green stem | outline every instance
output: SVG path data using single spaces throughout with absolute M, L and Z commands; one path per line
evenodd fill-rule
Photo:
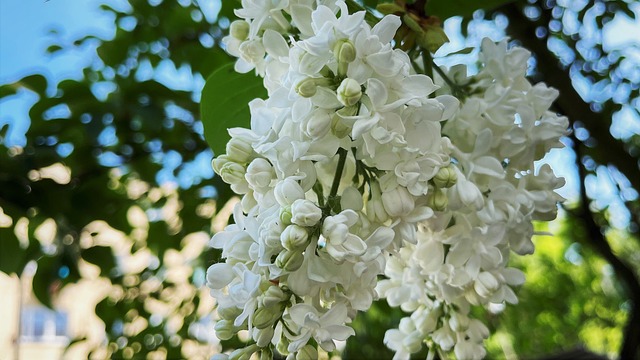
M 460 88 L 458 86 L 458 85 L 453 82 L 444 72 L 433 60 L 434 59 L 430 58 L 432 65 L 433 63 L 433 68 L 443 79 L 452 90 Z
M 348 151 L 343 148 L 339 148 L 338 152 L 339 158 L 336 170 L 329 196 L 329 200 L 337 195 L 338 188 L 342 177 L 342 173 L 344 168 Z
M 436 68 L 438 66 L 433 63 L 433 61 L 432 57 L 429 51 L 425 49 L 423 49 L 422 53 L 422 57 L 425 74 L 429 76 L 431 78 L 433 78 L 433 70 L 434 64 Z

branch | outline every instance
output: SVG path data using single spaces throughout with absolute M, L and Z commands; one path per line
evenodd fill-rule
M 620 350 L 620 359 L 633 359 L 640 355 L 640 315 L 640 283 L 632 268 L 621 259 L 614 254 L 609 244 L 603 235 L 600 226 L 597 224 L 589 207 L 589 199 L 587 196 L 585 186 L 586 170 L 581 160 L 582 156 L 578 140 L 572 134 L 573 148 L 576 154 L 576 165 L 578 169 L 580 181 L 580 205 L 577 209 L 567 210 L 569 214 L 580 220 L 586 229 L 589 236 L 589 245 L 595 249 L 612 267 L 624 286 L 628 296 L 633 303 L 624 331 L 624 337 L 622 346 Z
M 589 106 L 576 91 L 567 72 L 561 65 L 555 55 L 549 50 L 545 41 L 537 38 L 535 34 L 536 23 L 524 16 L 516 5 L 511 4 L 500 9 L 510 18 L 508 31 L 511 36 L 519 41 L 536 55 L 537 65 L 546 82 L 550 85 L 561 90 L 561 95 L 556 102 L 560 112 L 568 116 L 571 122 L 581 121 L 585 124 L 591 135 L 597 142 L 597 148 L 588 148 L 572 136 L 580 180 L 580 207 L 567 212 L 581 221 L 590 236 L 586 240 L 613 268 L 633 303 L 624 332 L 624 338 L 620 353 L 620 359 L 636 359 L 640 354 L 640 294 L 640 283 L 632 268 L 614 254 L 609 244 L 601 232 L 601 227 L 597 224 L 589 207 L 589 201 L 584 184 L 586 170 L 582 163 L 583 156 L 588 155 L 601 164 L 611 164 L 617 167 L 627 178 L 635 189 L 640 189 L 640 169 L 636 158 L 628 153 L 621 142 L 612 137 L 609 128 L 611 120 L 604 114 L 598 114 L 591 111 Z

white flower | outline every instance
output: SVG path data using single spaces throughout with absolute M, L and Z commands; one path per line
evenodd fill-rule
M 325 248 L 329 255 L 337 261 L 343 261 L 346 257 L 363 255 L 367 251 L 367 246 L 363 240 L 356 235 L 349 232 L 349 228 L 355 224 L 358 219 L 358 215 L 355 211 L 347 209 L 336 215 L 325 217 L 322 229 L 322 234 L 319 241 L 321 244 L 325 242 Z
M 338 303 L 333 305 L 331 309 L 324 313 L 319 312 L 316 308 L 307 304 L 296 304 L 289 309 L 289 313 L 293 322 L 299 327 L 299 333 L 290 344 L 288 350 L 294 352 L 299 350 L 313 337 L 322 348 L 327 351 L 332 351 L 336 348 L 334 340 L 345 340 L 350 336 L 355 334 L 353 329 L 344 325 L 349 319 L 347 315 L 347 309 L 344 304 Z
M 292 215 L 291 222 L 298 225 L 303 226 L 310 227 L 316 225 L 322 217 L 322 211 L 317 205 L 310 201 L 305 199 L 296 199 L 291 206 L 291 213 Z

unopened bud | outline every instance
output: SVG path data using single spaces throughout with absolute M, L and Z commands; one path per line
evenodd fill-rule
M 260 360 L 271 360 L 274 358 L 272 350 L 268 347 L 263 347 L 260 353 Z
M 280 339 L 280 340 L 276 345 L 276 349 L 280 354 L 285 355 L 285 356 L 289 354 L 288 347 L 290 342 L 289 341 L 287 337 L 283 335 Z
M 456 332 L 461 332 L 466 331 L 469 326 L 469 317 L 466 316 L 457 312 L 453 312 L 449 320 L 449 325 L 452 330 Z
M 304 249 L 308 243 L 308 233 L 306 229 L 300 226 L 294 224 L 289 226 L 282 232 L 281 237 L 281 243 L 284 248 L 291 251 L 300 250 Z
M 322 210 L 311 201 L 304 199 L 298 199 L 292 204 L 291 209 L 292 216 L 291 221 L 295 224 L 302 226 L 310 227 L 315 225 L 319 222 L 322 217 Z
M 289 297 L 287 295 L 279 286 L 272 285 L 263 294 L 262 304 L 266 307 L 272 307 L 278 305 Z
M 440 189 L 436 189 L 436 190 L 430 193 L 427 198 L 427 205 L 435 211 L 443 211 L 447 209 L 448 203 L 448 198 L 446 194 Z
M 381 198 L 381 194 L 380 185 L 375 181 L 370 182 L 371 193 L 371 197 L 368 201 L 366 206 L 368 218 L 372 221 L 376 221 L 382 223 L 386 221 L 389 216 L 384 208 Z
M 252 338 L 255 340 L 257 345 L 262 348 L 267 347 L 270 343 L 273 338 L 274 330 L 272 326 L 267 326 L 266 328 L 260 329 L 256 327 L 253 328 Z
M 296 91 L 300 96 L 308 98 L 313 96 L 316 94 L 318 86 L 326 86 L 330 85 L 331 81 L 326 78 L 306 78 L 297 84 L 295 88 Z
M 293 272 L 293 271 L 297 270 L 301 267 L 304 260 L 304 257 L 302 253 L 298 251 L 283 250 L 276 259 L 276 266 L 287 271 Z
M 256 158 L 248 165 L 246 171 L 245 178 L 249 184 L 255 189 L 260 189 L 269 187 L 273 178 L 275 178 L 275 174 L 273 168 L 269 162 L 265 159 L 261 158 Z
M 474 284 L 474 289 L 478 295 L 484 298 L 487 298 L 493 294 L 497 290 L 500 285 L 496 278 L 492 274 L 488 272 L 481 272 L 478 276 Z
M 223 319 L 228 320 L 234 320 L 241 314 L 242 310 L 243 309 L 240 309 L 234 305 L 234 306 L 223 307 L 219 306 L 217 308 L 217 312 L 219 316 Z
M 280 307 L 259 307 L 254 313 L 252 317 L 252 325 L 259 329 L 264 329 L 272 325 L 282 316 L 282 312 Z
M 230 28 L 230 35 L 234 38 L 242 41 L 246 39 L 248 36 L 250 29 L 250 24 L 247 22 L 243 20 L 236 20 L 231 23 Z
M 240 163 L 244 163 L 248 162 L 251 158 L 253 154 L 253 149 L 251 144 L 238 138 L 231 138 L 226 146 L 227 157 L 231 160 Z
M 298 352 L 295 359 L 298 360 L 310 360 L 317 359 L 318 355 L 317 348 L 314 346 L 308 344 L 298 351 Z
M 255 343 L 244 348 L 239 349 L 235 350 L 230 354 L 228 359 L 231 360 L 249 360 L 254 353 L 259 350 L 259 348 Z
M 429 52 L 434 53 L 445 43 L 449 42 L 449 40 L 443 29 L 439 26 L 427 25 L 425 32 L 419 34 L 417 40 L 419 45 L 424 48 L 428 50 Z
M 337 90 L 337 98 L 343 105 L 348 107 L 357 104 L 360 99 L 362 95 L 362 90 L 360 84 L 356 80 L 349 78 L 345 78 L 341 83 Z
M 225 163 L 220 170 L 219 174 L 223 181 L 229 184 L 236 184 L 240 183 L 244 180 L 245 170 L 244 166 L 234 162 L 228 161 L 230 162 Z
M 441 168 L 433 178 L 433 182 L 437 188 L 448 188 L 456 184 L 457 180 L 457 174 L 455 170 L 452 166 L 446 166 L 448 167 Z
M 335 44 L 333 49 L 336 60 L 340 63 L 349 63 L 355 60 L 356 56 L 356 51 L 355 47 L 351 41 L 347 39 L 342 39 L 344 40 L 340 40 Z
M 399 13 L 404 13 L 405 11 L 404 7 L 403 7 L 396 3 L 381 3 L 376 6 L 377 10 L 384 15 L 394 14 Z
M 410 13 L 406 13 L 402 18 L 404 24 L 406 24 L 409 28 L 415 32 L 415 33 L 420 34 L 424 33 L 424 31 L 421 26 L 418 20 L 413 17 L 414 15 Z
M 300 185 L 294 180 L 289 178 L 287 178 L 278 183 L 275 188 L 274 193 L 276 199 L 279 204 L 283 206 L 291 205 L 295 200 L 304 198 L 304 191 Z
M 327 134 L 331 127 L 331 116 L 327 113 L 320 111 L 315 111 L 313 115 L 310 117 L 306 123 L 305 130 L 306 134 L 313 139 L 317 139 L 322 137 Z
M 282 225 L 287 226 L 285 225 L 290 225 L 292 222 L 292 214 L 291 207 L 289 206 L 285 206 L 280 208 L 280 212 L 279 217 Z
M 228 340 L 232 338 L 239 330 L 234 326 L 233 321 L 227 320 L 220 320 L 216 322 L 214 328 L 216 337 L 221 340 Z
M 214 170 L 216 174 L 220 174 L 221 170 L 224 165 L 225 164 L 230 161 L 227 155 L 222 155 L 218 156 L 212 160 L 212 167 Z
M 384 208 L 390 217 L 400 217 L 408 214 L 415 208 L 415 201 L 412 195 L 408 192 L 406 188 L 402 186 L 397 186 L 395 189 L 383 192 L 381 197 Z

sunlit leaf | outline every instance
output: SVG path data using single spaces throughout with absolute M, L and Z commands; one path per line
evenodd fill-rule
M 212 73 L 207 80 L 202 92 L 201 105 L 201 113 L 204 129 L 204 135 L 206 140 L 216 156 L 224 153 L 226 144 L 230 138 L 227 129 L 235 127 L 249 127 L 250 121 L 250 115 L 248 103 L 255 98 L 266 96 L 266 91 L 262 83 L 262 79 L 250 73 L 246 74 L 241 74 L 234 71 L 233 64 L 227 64 Z

